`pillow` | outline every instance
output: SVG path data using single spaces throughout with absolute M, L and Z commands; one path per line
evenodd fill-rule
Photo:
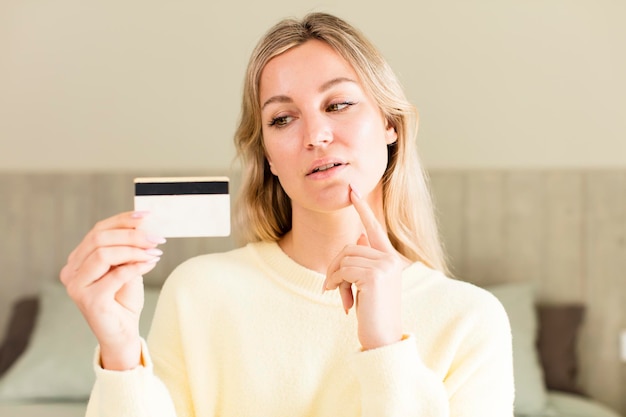
M 81 400 L 88 398 L 95 380 L 93 365 L 93 355 L 97 342 L 78 308 L 68 296 L 64 287 L 57 283 L 45 283 L 40 294 L 40 310 L 30 342 L 24 352 L 0 380 L 0 400 L 64 399 Z M 144 310 L 140 322 L 140 334 L 145 337 L 149 328 L 158 296 L 158 290 L 146 289 Z
M 3 339 L 3 343 L 0 347 L 0 376 L 2 376 L 25 350 L 31 335 L 35 322 L 39 304 L 37 297 L 30 297 L 20 299 L 14 303 L 11 312 L 6 333 Z
M 578 331 L 584 317 L 584 306 L 577 304 L 559 306 L 553 305 L 538 305 L 539 325 L 538 349 L 544 372 L 544 379 L 548 389 L 561 391 L 584 395 L 583 391 L 577 385 L 578 362 L 577 357 L 577 341 Z
M 536 345 L 537 340 L 538 326 L 534 297 L 534 289 L 531 283 L 517 283 L 515 284 L 504 284 L 485 288 L 498 298 L 508 315 L 512 332 L 514 377 L 515 387 L 515 414 L 520 416 L 527 415 L 539 414 L 546 408 L 547 400 L 547 390 L 544 382 L 542 369 Z

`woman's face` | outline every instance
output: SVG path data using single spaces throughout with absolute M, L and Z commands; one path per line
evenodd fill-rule
M 387 144 L 395 142 L 397 136 L 394 128 L 388 125 L 376 103 L 365 91 L 352 66 L 323 41 L 311 40 L 270 60 L 262 71 L 260 82 L 260 100 L 264 143 L 267 157 L 273 174 L 279 178 L 282 186 L 291 199 L 293 210 L 303 209 L 326 212 L 349 206 L 349 185 L 353 184 L 363 195 L 382 191 L 381 179 L 387 165 Z

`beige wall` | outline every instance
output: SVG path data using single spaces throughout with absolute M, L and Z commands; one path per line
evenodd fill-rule
M 359 0 L 329 1 L 203 1 L 108 1 L 104 2 L 8 0 L 0 2 L 0 170 L 102 170 L 166 168 L 219 169 L 228 167 L 234 154 L 231 140 L 239 109 L 241 82 L 248 55 L 259 36 L 281 17 L 317 10 L 334 12 L 359 26 L 379 46 L 401 78 L 409 96 L 421 111 L 420 147 L 427 167 L 626 167 L 626 24 L 626 4 L 618 0 L 490 1 L 413 1 L 387 0 L 374 6 Z

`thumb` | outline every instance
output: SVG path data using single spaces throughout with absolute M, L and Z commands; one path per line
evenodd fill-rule
M 370 243 L 368 237 L 363 233 L 362 233 L 357 241 L 357 245 L 361 246 L 365 246 L 369 247 L 370 245 Z

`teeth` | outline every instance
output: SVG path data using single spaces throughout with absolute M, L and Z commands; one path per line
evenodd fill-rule
M 341 164 L 335 163 L 331 163 L 329 164 L 318 167 L 313 170 L 313 173 L 327 170 Z

